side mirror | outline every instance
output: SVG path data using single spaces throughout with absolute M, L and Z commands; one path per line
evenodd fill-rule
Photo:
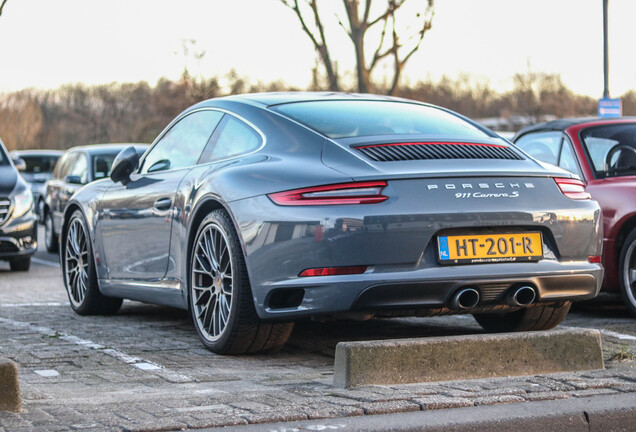
M 113 162 L 110 174 L 111 181 L 120 182 L 125 186 L 130 180 L 130 175 L 138 168 L 139 162 L 139 156 L 134 146 L 130 146 L 121 151 L 116 157 Z
M 18 171 L 25 171 L 27 167 L 25 162 L 24 159 L 20 158 L 15 158 L 17 159 L 13 159 L 13 162 Z
M 74 175 L 67 175 L 64 180 L 66 182 L 64 183 L 75 184 L 82 184 L 82 181 L 80 176 Z

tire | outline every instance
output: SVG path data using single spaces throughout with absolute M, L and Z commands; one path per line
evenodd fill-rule
M 194 325 L 203 344 L 211 351 L 218 354 L 238 354 L 264 352 L 280 347 L 287 341 L 293 328 L 293 322 L 277 323 L 262 322 L 256 313 L 245 262 L 239 240 L 229 216 L 224 210 L 215 210 L 202 221 L 197 231 L 189 256 L 189 305 Z
M 38 223 L 43 224 L 45 221 L 45 213 L 46 213 L 44 200 L 41 198 L 39 198 L 37 204 L 36 208 L 37 212 Z
M 531 331 L 549 330 L 555 327 L 564 320 L 571 306 L 571 301 L 546 304 L 540 304 L 513 312 L 501 313 L 495 313 L 473 314 L 475 320 L 488 332 L 508 332 Z
M 45 219 L 45 246 L 47 251 L 51 253 L 57 253 L 59 250 L 59 244 L 57 236 L 54 229 L 53 218 L 50 211 L 46 212 Z
M 629 312 L 636 317 L 636 229 L 633 229 L 626 239 L 621 250 L 619 260 L 619 285 L 622 297 Z
M 31 257 L 22 257 L 18 258 L 14 258 L 9 261 L 11 271 L 28 271 L 30 267 L 31 261 Z
M 65 236 L 63 240 L 62 251 L 63 255 L 62 266 L 64 281 L 71 307 L 75 312 L 81 315 L 106 315 L 116 313 L 122 305 L 122 299 L 104 296 L 99 290 L 91 243 L 88 234 L 87 226 L 82 213 L 77 209 L 72 215 L 65 230 Z

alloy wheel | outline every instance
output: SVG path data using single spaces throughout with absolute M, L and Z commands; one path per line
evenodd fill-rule
M 624 289 L 624 294 L 626 299 L 633 308 L 636 309 L 636 254 L 634 253 L 636 249 L 636 241 L 632 241 L 628 246 L 623 259 L 622 274 Z
M 66 283 L 70 299 L 74 306 L 79 307 L 83 302 L 86 296 L 88 285 L 88 277 L 89 257 L 86 233 L 84 227 L 79 218 L 74 218 L 71 222 L 68 228 L 68 233 L 66 237 L 65 258 L 65 271 Z
M 216 224 L 210 224 L 201 231 L 196 241 L 193 257 L 191 278 L 192 284 L 192 302 L 195 321 L 205 339 L 212 342 L 216 341 L 222 336 L 228 325 L 232 308 L 233 290 L 233 273 L 234 265 L 228 239 L 223 231 Z

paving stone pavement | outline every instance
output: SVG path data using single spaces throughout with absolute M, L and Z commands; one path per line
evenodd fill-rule
M 126 301 L 120 313 L 109 317 L 82 317 L 74 314 L 67 303 L 58 269 L 34 266 L 28 276 L 11 273 L 0 267 L 0 355 L 19 364 L 24 411 L 18 414 L 0 412 L 0 431 L 129 430 L 133 431 L 190 429 L 230 425 L 367 415 L 544 400 L 558 400 L 594 395 L 636 392 L 636 360 L 614 360 L 619 352 L 636 353 L 636 322 L 623 312 L 599 314 L 587 311 L 572 314 L 564 324 L 573 328 L 598 323 L 607 331 L 602 332 L 606 370 L 516 377 L 388 386 L 366 386 L 348 390 L 333 388 L 333 354 L 338 341 L 478 333 L 480 329 L 470 317 L 449 317 L 326 323 L 302 322 L 298 324 L 289 343 L 280 352 L 255 356 L 216 356 L 203 348 L 185 311 Z

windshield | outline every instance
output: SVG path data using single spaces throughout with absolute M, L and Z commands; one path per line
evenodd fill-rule
M 56 162 L 59 157 L 58 155 L 21 155 L 20 158 L 24 160 L 26 164 L 26 169 L 22 172 L 27 173 L 52 173 L 54 166 Z
M 590 159 L 597 178 L 615 177 L 619 176 L 636 175 L 636 124 L 613 124 L 615 125 L 602 126 L 586 129 L 581 132 L 581 140 L 585 148 Z
M 380 101 L 341 100 L 337 101 L 314 101 L 283 104 L 272 108 L 303 124 L 331 138 L 344 138 L 364 136 L 422 134 L 428 135 L 432 138 L 480 140 L 490 137 L 486 132 L 457 116 L 437 108 L 411 103 Z

